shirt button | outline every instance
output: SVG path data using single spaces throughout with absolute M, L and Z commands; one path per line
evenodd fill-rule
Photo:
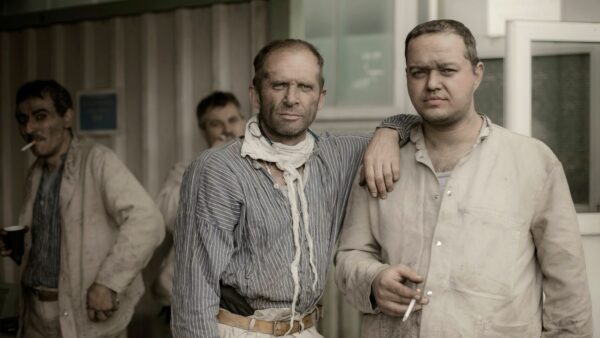
M 433 199 L 436 200 L 440 199 L 439 198 L 439 196 L 440 195 L 437 194 L 433 195 Z
M 439 247 L 440 246 L 442 245 L 442 242 L 440 241 L 436 241 L 435 245 Z
M 279 185 L 278 184 L 274 184 L 274 188 L 277 189 L 279 188 Z
M 452 195 L 452 191 L 450 190 L 448 190 L 447 193 L 448 196 L 451 196 Z
M 433 294 L 434 293 L 430 290 L 426 292 L 426 295 L 429 297 L 431 297 Z
M 64 311 L 66 312 L 63 312 L 63 316 L 68 317 L 69 313 L 68 315 L 68 312 Z

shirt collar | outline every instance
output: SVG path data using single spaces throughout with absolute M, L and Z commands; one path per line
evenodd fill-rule
M 482 142 L 490 135 L 492 122 L 489 117 L 482 113 L 477 113 L 484 121 L 480 130 L 475 146 Z M 416 144 L 419 144 L 424 141 L 424 136 L 423 132 L 422 123 L 417 123 L 411 130 L 410 135 L 410 141 Z

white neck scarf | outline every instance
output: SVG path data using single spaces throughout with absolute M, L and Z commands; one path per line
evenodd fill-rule
M 315 291 L 318 275 L 314 259 L 312 236 L 309 231 L 308 205 L 304 191 L 304 179 L 297 169 L 306 163 L 312 152 L 315 143 L 314 137 L 308 132 L 305 139 L 297 144 L 292 146 L 270 141 L 261 133 L 257 116 L 253 116 L 246 125 L 246 131 L 241 150 L 242 157 L 248 156 L 252 159 L 275 163 L 278 168 L 283 171 L 284 180 L 287 186 L 288 196 L 292 217 L 292 227 L 295 249 L 295 255 L 290 268 L 294 282 L 294 292 L 291 311 L 291 322 L 295 316 L 295 307 L 298 297 L 300 287 L 298 273 L 298 268 L 301 254 L 299 229 L 300 215 L 297 196 L 299 195 L 305 234 L 309 249 L 309 259 L 314 277 L 312 288 L 313 292 Z

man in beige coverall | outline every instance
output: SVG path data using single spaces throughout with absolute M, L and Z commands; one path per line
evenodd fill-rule
M 124 337 L 136 304 L 144 292 L 141 271 L 164 236 L 164 224 L 159 211 L 145 190 L 112 151 L 91 141 L 80 138 L 72 132 L 74 115 L 70 94 L 59 84 L 52 80 L 27 82 L 18 90 L 16 117 L 21 134 L 27 143 L 33 143 L 31 150 L 37 159 L 31 168 L 27 179 L 25 205 L 18 221 L 31 227 L 25 238 L 25 252 L 21 266 L 22 306 L 20 320 L 20 336 L 37 338 L 72 337 Z M 0 254 L 11 254 L 0 242 Z
M 550 149 L 538 140 L 513 133 L 492 123 L 489 118 L 475 111 L 473 95 L 483 77 L 484 65 L 478 60 L 474 37 L 463 24 L 451 20 L 438 20 L 419 25 L 410 32 L 405 42 L 407 84 L 411 100 L 424 122 L 413 128 L 409 143 L 400 149 L 401 177 L 387 200 L 374 199 L 358 186 L 354 186 L 336 257 L 336 280 L 343 293 L 363 314 L 363 337 L 592 337 L 591 303 L 581 242 L 576 214 L 562 166 Z M 415 312 L 402 320 L 412 298 L 420 299 Z

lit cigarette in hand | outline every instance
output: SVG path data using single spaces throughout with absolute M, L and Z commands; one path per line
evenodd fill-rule
M 21 148 L 21 150 L 22 152 L 27 150 L 31 148 L 36 142 L 35 140 L 31 142 Z
M 410 302 L 408 307 L 403 317 L 402 322 L 405 322 L 409 317 L 415 305 L 416 301 L 417 300 L 413 298 Z

